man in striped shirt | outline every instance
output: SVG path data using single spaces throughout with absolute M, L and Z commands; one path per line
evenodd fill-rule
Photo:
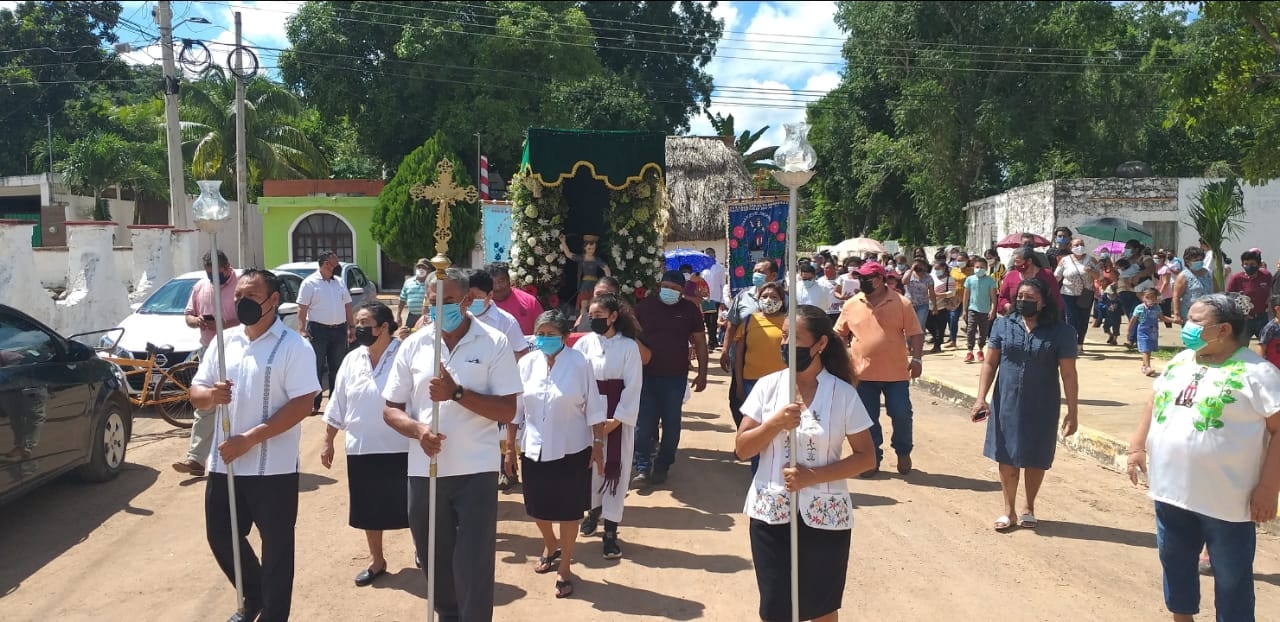
M 415 266 L 415 274 L 406 280 L 400 292 L 397 310 L 397 322 L 402 326 L 415 327 L 421 314 L 426 291 L 425 281 L 430 271 L 430 265 L 427 259 L 423 258 L 418 260 Z M 405 308 L 410 309 L 407 318 L 404 317 Z

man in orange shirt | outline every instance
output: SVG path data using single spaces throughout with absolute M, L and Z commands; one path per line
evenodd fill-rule
M 897 469 L 900 474 L 908 474 L 912 468 L 910 454 L 913 448 L 912 431 L 912 407 L 909 395 L 909 381 L 921 375 L 922 364 L 923 332 L 914 309 L 907 298 L 889 289 L 885 284 L 886 271 L 879 263 L 866 262 L 857 271 L 860 282 L 859 293 L 845 303 L 835 326 L 836 333 L 848 344 L 858 381 L 857 391 L 873 421 L 871 433 L 876 446 L 877 468 L 861 476 L 867 478 L 879 473 L 879 465 L 883 458 L 883 431 L 879 421 L 881 396 L 893 425 L 891 445 L 898 457 Z

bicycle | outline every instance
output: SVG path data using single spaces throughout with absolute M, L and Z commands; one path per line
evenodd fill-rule
M 105 355 L 101 357 L 120 367 L 125 377 L 130 402 L 137 408 L 155 407 L 164 420 L 179 428 L 191 428 L 194 422 L 194 408 L 190 402 L 190 388 L 191 382 L 198 369 L 198 362 L 191 361 L 183 362 L 166 369 L 156 364 L 156 354 L 170 354 L 175 350 L 171 345 L 157 346 L 148 342 L 146 346 L 147 359 L 137 359 Z

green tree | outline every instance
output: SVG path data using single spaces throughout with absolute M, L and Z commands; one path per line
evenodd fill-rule
M 775 168 L 770 162 L 777 149 L 777 145 L 756 149 L 752 149 L 762 136 L 769 130 L 771 126 L 765 126 L 754 132 L 743 130 L 741 134 L 736 134 L 735 120 L 732 114 L 725 116 L 717 113 L 709 118 L 714 131 L 723 139 L 732 143 L 732 147 L 738 152 L 744 164 L 750 172 L 754 173 L 761 170 L 770 170 Z
M 383 165 L 376 158 L 367 154 L 360 146 L 357 131 L 345 117 L 331 122 L 326 122 L 314 108 L 307 108 L 297 120 L 298 127 L 317 148 L 321 153 L 326 154 L 330 167 L 330 177 L 334 179 L 382 179 Z
M 1244 220 L 1245 210 L 1242 189 L 1235 178 L 1229 178 L 1222 181 L 1206 183 L 1198 192 L 1188 211 L 1187 225 L 1194 228 L 1213 253 L 1212 271 L 1215 291 L 1223 291 L 1223 246 L 1227 241 L 1237 239 L 1246 224 Z
M 459 187 L 475 185 L 466 167 L 451 148 L 449 140 L 443 132 L 437 131 L 427 142 L 403 159 L 395 174 L 380 193 L 370 232 L 385 252 L 401 265 L 412 265 L 418 258 L 434 256 L 437 207 L 434 203 L 413 199 L 410 193 L 415 186 L 434 184 L 438 178 L 437 164 L 444 158 L 454 163 L 452 182 Z M 451 234 L 448 255 L 456 265 L 467 265 L 481 224 L 479 204 L 459 202 L 452 205 L 449 213 Z
M 584 12 L 595 34 L 595 53 L 605 68 L 633 79 L 646 100 L 655 103 L 660 128 L 672 134 L 689 129 L 690 116 L 707 110 L 711 103 L 712 77 L 704 71 L 714 55 L 723 31 L 723 20 L 713 17 L 712 11 L 719 3 L 713 0 L 707 3 L 685 0 L 678 2 L 577 2 L 577 6 Z
M 263 78 L 256 78 L 246 83 L 245 120 L 246 148 L 250 200 L 258 195 L 263 180 L 328 177 L 328 164 L 324 157 L 297 126 L 296 118 L 304 112 L 302 102 L 287 90 Z M 234 198 L 236 193 L 235 82 L 215 66 L 197 82 L 183 85 L 180 112 L 184 137 L 183 150 L 191 172 L 198 179 L 222 179 L 224 196 Z
M 69 145 L 66 156 L 56 166 L 57 171 L 62 174 L 66 183 L 78 192 L 86 192 L 96 200 L 93 215 L 94 220 L 110 220 L 111 217 L 104 194 L 108 188 L 118 185 L 134 188 L 147 187 L 155 184 L 161 178 L 160 174 L 139 157 L 137 147 L 116 134 L 95 132 Z
M 543 124 L 552 127 L 571 129 L 614 130 L 640 130 L 663 131 L 653 107 L 645 100 L 645 96 L 619 76 L 608 73 L 571 81 L 557 81 L 550 84 L 542 104 L 548 113 Z
M 24 174 L 35 168 L 31 152 L 33 146 L 46 142 L 46 119 L 52 120 L 55 134 L 70 143 L 90 129 L 75 116 L 93 95 L 120 83 L 110 81 L 132 78 L 126 66 L 103 46 L 119 40 L 113 32 L 122 11 L 119 2 L 53 1 L 31 2 L 18 2 L 12 9 L 0 7 L 0 41 L 6 52 L 0 55 L 0 147 L 0 175 Z M 101 119 L 90 115 L 90 125 Z
M 601 74 L 601 65 L 593 53 L 594 37 L 583 11 L 568 3 L 502 1 L 486 3 L 444 2 L 405 4 L 375 2 L 308 2 L 288 21 L 287 32 L 293 48 L 280 55 L 281 73 L 287 84 L 299 90 L 328 123 L 345 117 L 356 130 L 363 150 L 394 169 L 405 155 L 428 139 L 432 128 L 441 128 L 468 161 L 476 161 L 474 133 L 480 133 L 494 166 L 502 170 L 516 169 L 525 129 L 541 123 L 547 112 L 542 101 L 551 83 L 577 80 Z

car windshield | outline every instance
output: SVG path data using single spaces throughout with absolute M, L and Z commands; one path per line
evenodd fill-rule
M 288 268 L 283 270 L 287 272 L 298 275 L 300 278 L 304 279 L 316 272 L 318 268 L 310 267 L 301 267 L 297 268 Z
M 136 313 L 145 314 L 183 315 L 197 279 L 172 279 L 151 295 L 139 309 Z

